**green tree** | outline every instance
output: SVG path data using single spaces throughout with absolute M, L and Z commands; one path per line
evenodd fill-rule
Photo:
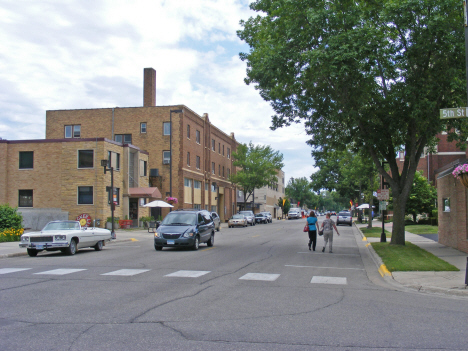
M 299 207 L 303 207 L 312 201 L 311 185 L 305 176 L 300 178 L 290 178 L 287 185 L 285 189 L 285 194 L 289 199 L 293 199 L 295 203 L 299 202 Z
M 0 231 L 11 228 L 16 229 L 21 229 L 22 227 L 22 219 L 23 219 L 21 214 L 17 212 L 17 208 L 10 207 L 8 204 L 3 204 L 5 205 L 0 205 Z
M 425 147 L 434 143 L 436 134 L 444 130 L 449 131 L 450 137 L 462 141 L 467 139 L 468 123 L 461 119 L 446 122 L 439 119 L 439 108 L 465 106 L 465 64 L 462 2 L 457 0 L 423 0 L 339 1 L 317 0 L 287 1 L 258 0 L 250 4 L 251 9 L 262 14 L 241 22 L 242 28 L 237 35 L 250 46 L 250 52 L 239 55 L 247 64 L 246 84 L 254 84 L 264 99 L 270 102 L 276 113 L 272 118 L 273 129 L 304 120 L 307 134 L 311 135 L 309 143 L 314 150 L 344 150 L 348 145 L 367 154 L 390 185 L 394 199 L 394 220 L 391 244 L 405 245 L 404 219 L 406 203 L 421 155 Z M 395 154 L 402 149 L 406 153 L 403 167 L 399 170 Z M 382 165 L 383 161 L 388 162 L 389 172 Z
M 278 205 L 282 210 L 283 218 L 288 213 L 291 207 L 291 204 L 289 200 L 285 198 L 283 202 L 283 198 L 280 197 L 278 200 Z
M 233 159 L 233 166 L 241 168 L 235 173 L 231 173 L 230 181 L 243 191 L 244 197 L 244 208 L 245 208 L 247 200 L 253 193 L 254 189 L 257 189 L 267 185 L 274 185 L 277 181 L 277 173 L 283 166 L 283 155 L 277 151 L 275 151 L 269 146 L 254 146 L 251 141 L 248 146 L 245 144 L 240 144 L 237 149 L 232 155 Z
M 413 185 L 407 202 L 406 211 L 407 214 L 411 214 L 413 217 L 413 221 L 416 222 L 416 218 L 418 214 L 427 213 L 431 217 L 432 210 L 435 209 L 435 202 L 437 198 L 437 191 L 434 186 L 432 186 L 422 174 L 422 171 L 418 171 L 415 175 Z

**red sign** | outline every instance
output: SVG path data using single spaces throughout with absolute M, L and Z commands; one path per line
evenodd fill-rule
M 84 227 L 90 227 L 92 224 L 91 216 L 89 214 L 83 213 L 76 217 L 76 220 L 79 221 L 81 226 Z

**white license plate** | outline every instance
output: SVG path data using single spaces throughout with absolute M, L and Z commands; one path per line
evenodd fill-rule
M 35 247 L 37 249 L 43 249 L 44 245 L 40 244 L 36 244 Z
M 173 240 L 167 240 L 167 244 L 170 245 L 174 245 L 175 243 L 175 241 Z

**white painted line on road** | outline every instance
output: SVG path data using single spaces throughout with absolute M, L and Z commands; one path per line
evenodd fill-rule
M 103 274 L 100 275 L 120 276 L 131 276 L 139 274 L 150 271 L 151 270 L 139 269 L 123 269 L 119 270 Z
M 210 273 L 210 271 L 195 271 L 181 270 L 170 274 L 164 275 L 167 277 L 184 277 L 195 278 L 200 277 L 206 274 Z
M 275 274 L 257 273 L 248 273 L 238 279 L 243 280 L 251 280 L 270 281 L 274 281 L 281 275 L 279 274 Z
M 353 256 L 358 257 L 361 255 L 357 254 L 339 254 L 333 253 L 333 256 Z M 311 253 L 309 250 L 308 252 L 296 252 L 299 254 L 311 254 Z M 313 251 L 312 253 L 316 254 L 328 254 L 328 252 L 323 253 L 321 252 L 317 252 L 317 251 L 314 253 Z
M 339 269 L 356 270 L 365 270 L 363 269 L 358 268 L 354 268 L 336 267 L 332 267 L 314 266 L 308 266 L 290 265 L 284 265 L 287 267 L 308 268 L 312 268 L 327 269 Z
M 53 270 L 36 273 L 33 274 L 42 275 L 64 275 L 73 273 L 81 271 L 85 271 L 87 269 L 57 269 Z
M 0 274 L 5 274 L 17 272 L 32 269 L 30 268 L 2 268 L 4 269 L 0 269 Z
M 312 278 L 311 283 L 326 284 L 331 284 L 346 285 L 347 283 L 347 278 L 343 277 L 331 277 L 319 276 L 315 276 L 313 277 Z

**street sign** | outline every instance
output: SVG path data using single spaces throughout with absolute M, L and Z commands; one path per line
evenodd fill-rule
M 389 189 L 378 189 L 377 192 L 377 198 L 381 201 L 385 200 L 389 200 Z
M 440 119 L 464 118 L 468 117 L 468 107 L 460 107 L 458 108 L 454 108 L 440 109 Z
M 385 201 L 380 201 L 379 206 L 381 211 L 382 210 L 386 210 L 387 204 L 387 202 Z

